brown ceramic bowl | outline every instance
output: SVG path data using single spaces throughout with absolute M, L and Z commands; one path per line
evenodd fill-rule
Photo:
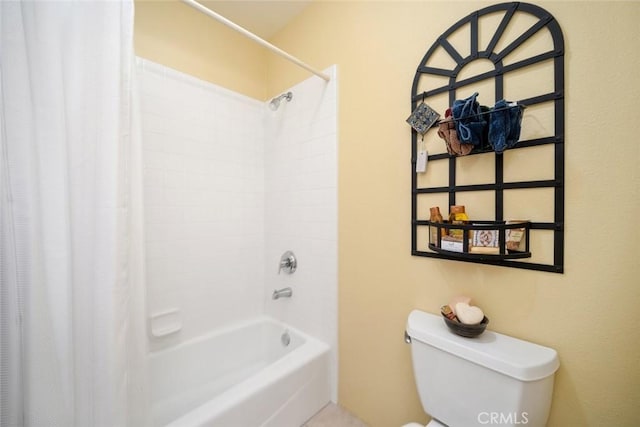
M 486 327 L 489 322 L 489 320 L 485 315 L 482 321 L 478 324 L 474 325 L 469 325 L 453 320 L 449 319 L 443 315 L 443 318 L 447 326 L 452 332 L 456 334 L 464 337 L 471 338 L 478 336 L 483 333 Z

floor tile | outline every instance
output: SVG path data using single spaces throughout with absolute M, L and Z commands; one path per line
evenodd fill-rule
M 367 425 L 350 412 L 340 406 L 333 403 L 329 403 L 308 421 L 303 427 L 368 427 Z

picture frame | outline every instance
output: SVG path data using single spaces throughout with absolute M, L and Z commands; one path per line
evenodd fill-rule
M 499 231 L 490 229 L 480 229 L 478 230 L 474 230 L 469 251 L 472 253 L 499 254 Z

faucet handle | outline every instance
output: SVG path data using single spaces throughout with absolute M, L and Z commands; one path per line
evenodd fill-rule
M 297 267 L 297 259 L 292 251 L 286 251 L 281 257 L 279 265 L 278 274 L 282 271 L 288 274 L 291 274 L 295 272 Z

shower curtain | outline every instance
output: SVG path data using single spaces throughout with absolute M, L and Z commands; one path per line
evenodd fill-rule
M 144 301 L 142 240 L 140 143 L 134 123 L 133 70 L 133 2 L 127 1 L 0 1 L 0 188 L 1 192 L 0 225 L 0 357 L 0 425 L 5 426 L 63 427 L 114 426 L 142 426 L 146 424 Z

